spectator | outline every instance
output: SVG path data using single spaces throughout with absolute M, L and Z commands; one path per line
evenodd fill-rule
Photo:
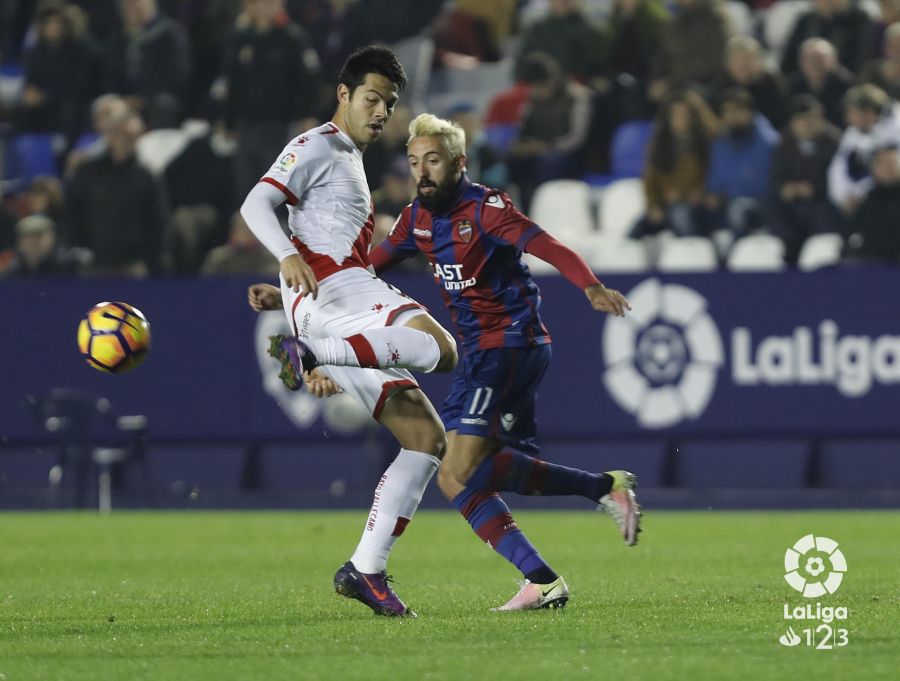
M 877 148 L 872 155 L 871 171 L 875 186 L 865 198 L 856 214 L 850 220 L 848 237 L 844 252 L 845 258 L 852 260 L 884 263 L 896 265 L 900 262 L 900 156 L 896 146 L 890 145 Z
M 211 250 L 205 258 L 200 269 L 200 274 L 207 275 L 251 274 L 273 278 L 277 278 L 279 273 L 279 264 L 254 236 L 239 213 L 235 212 L 232 219 L 227 243 Z
M 900 117 L 884 91 L 870 83 L 853 87 L 846 94 L 845 107 L 847 126 L 843 133 L 839 147 L 829 167 L 828 176 L 828 191 L 830 200 L 847 216 L 852 215 L 874 183 L 869 172 L 871 152 L 877 146 L 900 141 Z
M 405 164 L 407 158 L 406 145 L 409 134 L 409 125 L 412 119 L 411 110 L 407 105 L 398 104 L 393 114 L 385 125 L 381 137 L 373 144 L 369 145 L 363 157 L 363 163 L 370 186 L 373 191 L 381 187 L 382 178 L 393 168 L 397 160 L 401 159 Z
M 190 51 L 186 33 L 180 24 L 159 12 L 157 0 L 120 0 L 123 27 L 108 41 L 105 57 L 107 91 L 119 93 L 128 97 L 133 108 L 141 112 L 150 128 L 177 127 L 183 110 L 183 101 L 189 89 L 191 72 Z
M 581 2 L 577 0 L 550 0 L 550 11 L 548 16 L 536 22 L 525 32 L 517 60 L 516 69 L 521 68 L 523 60 L 530 55 L 537 53 L 549 54 L 562 68 L 563 73 L 582 82 L 587 82 L 594 78 L 604 78 L 608 76 L 608 52 L 610 42 L 608 32 L 591 24 L 581 11 Z
M 51 176 L 38 176 L 33 178 L 25 192 L 25 206 L 28 214 L 39 214 L 47 216 L 57 223 L 62 219 L 64 211 L 64 190 L 61 182 L 58 178 Z
M 76 248 L 66 249 L 57 244 L 55 221 L 46 216 L 34 214 L 21 219 L 16 225 L 16 245 L 14 258 L 6 265 L 0 273 L 3 277 L 22 278 L 61 276 L 72 276 L 82 272 L 91 262 L 91 253 L 85 249 Z
M 13 115 L 14 126 L 18 131 L 45 132 L 63 132 L 72 143 L 85 125 L 86 111 L 91 91 L 91 73 L 95 66 L 95 55 L 91 46 L 77 31 L 72 12 L 77 10 L 59 1 L 52 0 L 39 6 L 37 14 L 37 42 L 25 57 L 25 83 L 20 104 Z
M 800 45 L 808 39 L 814 37 L 824 38 L 836 48 L 839 62 L 855 74 L 874 53 L 870 43 L 873 27 L 873 23 L 867 12 L 849 0 L 814 0 L 812 9 L 798 17 L 785 47 L 781 67 L 782 73 L 792 73 L 797 69 Z
M 841 132 L 825 119 L 822 105 L 810 95 L 800 95 L 792 100 L 790 122 L 774 155 L 771 172 L 771 199 L 768 205 L 767 222 L 773 234 L 778 236 L 785 242 L 785 260 L 790 265 L 795 265 L 804 241 L 812 234 L 840 232 L 839 214 L 827 197 L 827 178 L 828 166 L 838 147 Z
M 124 98 L 114 94 L 104 94 L 93 101 L 91 108 L 92 131 L 84 134 L 75 142 L 74 147 L 66 158 L 66 174 L 70 176 L 78 165 L 88 158 L 97 157 L 105 151 L 105 138 L 115 121 L 119 120 L 128 113 L 128 106 Z
M 737 35 L 730 38 L 726 46 L 725 70 L 718 78 L 714 85 L 714 101 L 730 88 L 739 87 L 748 91 L 752 96 L 755 109 L 769 120 L 773 127 L 779 129 L 786 123 L 787 117 L 786 86 L 780 73 L 767 68 L 766 59 L 761 46 L 755 38 L 743 35 Z
M 511 144 L 509 166 L 511 179 L 519 188 L 525 212 L 538 185 L 549 180 L 581 176 L 582 168 L 582 154 L 589 127 L 591 112 L 591 94 L 586 87 L 568 78 L 554 59 L 548 55 L 537 53 L 529 56 L 536 68 L 530 74 L 530 95 L 518 136 Z
M 95 274 L 141 277 L 159 270 L 164 229 L 166 222 L 161 187 L 151 173 L 137 161 L 135 150 L 137 140 L 143 132 L 143 125 L 139 115 L 128 113 L 113 124 L 106 134 L 106 149 L 100 156 L 86 161 L 77 168 L 67 188 L 66 196 L 68 225 L 68 244 L 89 247 L 95 254 Z
M 632 237 L 641 237 L 669 230 L 680 236 L 696 235 L 702 231 L 699 212 L 709 166 L 711 145 L 717 129 L 716 117 L 702 98 L 692 90 L 671 95 L 659 108 L 649 146 L 643 180 L 647 203 L 647 214 L 637 224 L 632 232 Z
M 900 99 L 900 22 L 895 22 L 888 27 L 884 34 L 884 53 L 883 57 L 869 62 L 865 65 L 859 75 L 857 82 L 874 84 L 882 89 L 895 101 Z
M 661 0 L 616 0 L 611 23 L 612 35 L 609 62 L 609 69 L 613 80 L 610 101 L 596 104 L 595 113 L 607 105 L 613 108 L 613 126 L 621 121 L 649 117 L 649 108 L 646 99 L 646 90 L 651 78 L 651 70 L 660 48 L 663 34 L 670 19 L 667 9 Z
M 718 0 L 676 0 L 677 12 L 663 30 L 661 45 L 653 69 L 653 80 L 650 84 L 648 94 L 652 101 L 661 101 L 669 91 L 695 86 L 700 88 L 705 94 L 717 76 L 725 55 L 725 45 L 731 33 L 729 22 Z
M 490 23 L 486 18 L 459 7 L 456 3 L 452 3 L 435 19 L 431 33 L 435 48 L 434 62 L 436 67 L 465 68 L 472 68 L 483 62 L 497 62 L 502 56 Z
M 788 89 L 791 97 L 802 95 L 812 95 L 823 105 L 826 118 L 834 125 L 840 128 L 844 127 L 844 115 L 843 98 L 848 89 L 853 85 L 854 75 L 838 62 L 836 50 L 832 44 L 821 38 L 811 38 L 801 43 L 799 59 L 799 69 L 788 76 Z
M 194 138 L 166 167 L 163 174 L 166 193 L 171 212 L 171 229 L 169 245 L 174 272 L 195 273 L 209 250 L 227 240 L 229 216 L 237 209 L 241 197 L 235 190 L 233 138 L 222 129 L 215 129 L 208 133 Z
M 253 187 L 295 132 L 312 127 L 316 101 L 312 94 L 317 91 L 318 60 L 305 33 L 298 25 L 281 21 L 282 0 L 244 0 L 244 12 L 229 42 L 225 58 L 224 72 L 227 86 L 226 123 L 237 135 L 236 173 L 237 189 L 243 196 Z
M 389 216 L 392 220 L 396 220 L 400 213 L 411 201 L 415 193 L 411 178 L 410 171 L 407 159 L 397 158 L 390 168 L 382 177 L 379 189 L 372 193 L 375 216 L 384 215 Z
M 723 93 L 721 105 L 722 132 L 713 144 L 704 200 L 706 212 L 706 231 L 713 234 L 721 251 L 726 251 L 730 241 L 763 227 L 762 205 L 767 195 L 769 171 L 773 152 L 779 140 L 778 134 L 767 120 L 754 110 L 752 96 L 745 90 L 736 88 Z M 718 232 L 723 227 L 728 231 Z

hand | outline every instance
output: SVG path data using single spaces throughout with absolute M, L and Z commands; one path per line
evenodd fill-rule
M 615 314 L 617 316 L 624 316 L 626 310 L 630 310 L 631 306 L 627 299 L 618 290 L 608 289 L 603 284 L 595 284 L 587 287 L 584 290 L 594 310 Z
M 312 269 L 299 254 L 294 255 L 290 255 L 283 259 L 280 264 L 281 272 L 288 286 L 297 294 L 302 288 L 305 293 L 310 293 L 315 300 L 317 296 L 318 286 L 316 278 Z
M 318 369 L 314 369 L 310 372 L 304 372 L 303 377 L 308 392 L 321 399 L 342 392 L 342 389 L 327 376 Z
M 248 303 L 253 310 L 257 312 L 280 309 L 283 307 L 283 302 L 281 292 L 277 287 L 268 284 L 260 283 L 251 285 L 248 289 Z

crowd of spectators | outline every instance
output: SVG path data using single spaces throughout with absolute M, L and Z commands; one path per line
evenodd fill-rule
M 610 147 L 617 130 L 628 121 L 653 121 L 642 166 L 647 211 L 631 229 L 631 238 L 650 239 L 661 233 L 712 238 L 723 260 L 736 238 L 764 231 L 782 240 L 787 266 L 795 265 L 805 239 L 819 233 L 841 234 L 847 259 L 900 263 L 900 0 L 814 0 L 793 17 L 783 45 L 768 46 L 764 20 L 772 0 L 524 0 L 210 0 L 6 0 L 0 4 L 0 64 L 22 72 L 22 84 L 13 99 L 0 93 L 0 145 L 28 135 L 52 134 L 56 173 L 34 177 L 23 184 L 5 174 L 0 189 L 0 276 L 273 273 L 275 263 L 254 240 L 235 209 L 290 137 L 332 116 L 336 74 L 347 55 L 359 45 L 429 35 L 433 41 L 432 71 L 467 70 L 486 63 L 511 62 L 514 77 L 480 109 L 461 91 L 455 105 L 433 112 L 457 120 L 466 130 L 472 179 L 510 190 L 526 210 L 539 185 L 551 179 L 610 177 Z M 406 127 L 416 103 L 405 99 L 380 139 L 364 156 L 381 233 L 413 192 L 405 164 Z M 193 121 L 203 123 L 157 167 L 147 161 L 140 148 L 165 149 L 167 132 Z

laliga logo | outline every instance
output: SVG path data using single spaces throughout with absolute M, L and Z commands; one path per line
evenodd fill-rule
M 794 546 L 786 550 L 784 559 L 785 579 L 789 585 L 808 599 L 834 593 L 838 589 L 847 570 L 847 564 L 843 554 L 838 548 L 838 544 L 830 538 L 808 534 L 797 541 Z
M 603 353 L 606 367 L 603 378 L 606 388 L 621 407 L 636 416 L 638 423 L 647 428 L 662 428 L 674 425 L 687 418 L 697 418 L 705 409 L 713 394 L 719 369 L 723 363 L 723 348 L 720 334 L 707 309 L 707 301 L 695 291 L 682 285 L 662 284 L 655 278 L 642 282 L 627 294 L 634 309 L 626 317 L 610 317 L 604 326 Z
M 337 432 L 344 434 L 354 433 L 374 423 L 369 413 L 350 395 L 343 393 L 320 400 L 303 389 L 293 392 L 287 390 L 278 376 L 280 369 L 280 364 L 267 354 L 269 336 L 281 333 L 292 334 L 284 314 L 260 314 L 257 321 L 254 341 L 256 356 L 263 379 L 264 390 L 271 396 L 289 419 L 300 429 L 308 429 L 321 414 L 327 426 Z

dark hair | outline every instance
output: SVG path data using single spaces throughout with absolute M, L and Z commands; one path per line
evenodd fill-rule
M 789 103 L 789 111 L 792 118 L 797 115 L 803 115 L 811 113 L 823 113 L 823 106 L 815 96 L 808 94 L 800 94 L 793 97 Z
M 554 57 L 547 53 L 543 52 L 534 52 L 528 54 L 523 58 L 516 71 L 516 78 L 529 84 L 534 84 L 557 79 L 561 74 L 562 70 L 560 64 Z
M 723 92 L 719 100 L 720 112 L 723 111 L 726 104 L 731 104 L 739 106 L 751 111 L 753 111 L 755 108 L 752 96 L 748 90 L 740 87 L 730 87 Z
M 360 85 L 364 83 L 367 74 L 374 73 L 385 77 L 397 87 L 398 91 L 402 91 L 408 82 L 407 76 L 403 67 L 396 55 L 389 47 L 377 45 L 370 45 L 356 50 L 347 58 L 340 73 L 338 82 L 347 86 L 351 93 Z
M 654 125 L 654 130 L 648 148 L 648 160 L 661 172 L 668 173 L 674 170 L 679 150 L 669 119 L 672 108 L 677 104 L 682 104 L 687 108 L 690 121 L 687 153 L 695 154 L 704 168 L 708 165 L 710 153 L 711 141 L 715 135 L 718 125 L 715 115 L 700 95 L 691 89 L 671 94 L 659 108 Z

